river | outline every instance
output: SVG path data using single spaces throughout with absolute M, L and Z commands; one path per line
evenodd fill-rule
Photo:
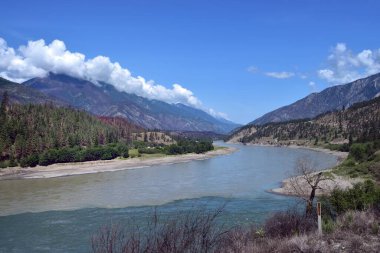
M 155 207 L 159 214 L 165 216 L 184 211 L 202 208 L 213 209 L 225 204 L 223 218 L 229 225 L 245 224 L 254 222 L 259 223 L 273 212 L 286 209 L 295 204 L 295 199 L 268 193 L 267 190 L 278 187 L 282 179 L 286 178 L 294 167 L 298 159 L 310 159 L 320 169 L 331 167 L 337 163 L 336 157 L 325 153 L 302 149 L 235 145 L 217 142 L 216 145 L 233 146 L 240 150 L 229 155 L 221 156 L 205 160 L 175 164 L 155 166 L 130 170 L 56 178 L 0 181 L 0 252 L 89 252 L 91 235 L 102 225 L 113 223 L 129 224 L 130 222 L 143 223 L 151 216 Z

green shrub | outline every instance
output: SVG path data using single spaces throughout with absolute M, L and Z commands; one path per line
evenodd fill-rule
M 39 158 L 37 154 L 33 154 L 25 158 L 21 159 L 20 164 L 21 167 L 34 167 L 38 165 L 39 163 Z
M 55 163 L 78 162 L 88 161 L 103 160 L 109 160 L 118 157 L 121 153 L 124 157 L 128 157 L 128 149 L 126 145 L 122 145 L 112 144 L 114 145 L 103 146 L 89 147 L 84 149 L 79 147 L 69 148 L 65 148 L 57 150 L 56 149 L 52 149 L 45 152 L 39 157 L 39 165 L 46 166 Z
M 356 161 L 361 162 L 365 161 L 372 160 L 375 158 L 374 154 L 380 147 L 379 147 L 377 142 L 368 142 L 366 143 L 356 143 L 351 145 L 350 150 L 350 157 L 354 158 Z
M 57 152 L 57 161 L 55 162 L 61 163 L 76 162 L 78 158 L 77 153 L 79 152 L 79 148 L 62 148 L 64 149 L 59 149 Z
M 366 153 L 366 145 L 361 143 L 354 143 L 356 144 L 352 144 L 350 148 L 350 156 L 351 156 L 357 161 L 363 161 L 367 158 Z
M 119 156 L 119 153 L 116 148 L 110 147 L 103 147 L 101 150 L 101 160 L 109 160 L 114 159 Z
M 351 167 L 356 165 L 355 161 L 351 158 L 347 158 L 343 163 L 342 165 Z
M 58 160 L 58 150 L 54 149 L 51 149 L 43 153 L 40 157 L 39 164 L 43 166 L 47 166 L 51 164 L 56 163 Z
M 205 140 L 181 140 L 176 143 L 178 144 L 173 144 L 166 147 L 166 154 L 171 155 L 181 154 L 192 153 L 197 153 L 197 154 L 206 152 L 214 149 L 212 142 L 213 141 Z
M 0 168 L 4 168 L 8 167 L 8 165 L 7 161 L 0 161 Z
M 355 184 L 353 188 L 346 190 L 334 189 L 330 195 L 321 197 L 320 200 L 322 202 L 322 206 L 330 207 L 332 209 L 325 212 L 332 217 L 334 216 L 334 213 L 341 214 L 346 212 L 350 210 L 364 210 L 376 203 L 380 202 L 380 191 L 379 187 L 375 185 L 373 181 L 368 180 L 362 183 Z
M 350 149 L 350 147 L 348 143 L 340 144 L 333 144 L 329 143 L 329 144 L 325 146 L 325 148 L 335 151 L 348 152 Z
M 332 218 L 330 217 L 328 217 L 322 220 L 322 229 L 324 233 L 330 234 L 334 231 L 335 227 L 335 224 Z
M 117 149 L 119 153 L 119 155 L 123 157 L 124 158 L 128 158 L 129 156 L 129 150 L 127 145 L 125 144 L 119 144 L 117 147 Z
M 17 162 L 15 160 L 13 156 L 11 156 L 9 161 L 8 164 L 9 167 L 16 167 L 17 166 Z

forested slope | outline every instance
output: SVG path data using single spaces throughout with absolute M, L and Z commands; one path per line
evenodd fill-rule
M 140 154 L 150 154 L 161 153 L 165 155 L 183 154 L 193 152 L 202 153 L 213 149 L 212 140 L 175 140 L 170 136 L 162 132 L 152 131 L 147 131 L 123 118 L 115 117 L 105 117 L 95 116 L 81 110 L 64 107 L 57 107 L 51 103 L 41 104 L 11 104 L 6 92 L 0 105 L 0 168 L 2 167 L 47 165 L 55 163 L 76 162 L 113 159 L 119 156 L 128 157 L 130 148 L 138 150 Z
M 58 150 L 77 147 L 81 150 L 92 147 L 105 145 L 113 143 L 120 143 L 120 145 L 126 145 L 130 139 L 131 132 L 140 129 L 126 122 L 118 126 L 107 123 L 85 112 L 69 108 L 60 107 L 56 107 L 51 104 L 31 104 L 25 105 L 8 103 L 8 98 L 4 98 L 0 108 L 0 162 L 9 161 L 12 165 L 16 165 L 31 157 L 40 155 L 50 150 Z M 114 157 L 121 154 L 114 154 L 108 157 Z M 102 158 L 99 150 L 98 158 Z M 80 160 L 89 160 L 84 157 Z M 71 161 L 68 157 L 67 161 Z M 96 160 L 95 158 L 90 160 Z
M 376 98 L 366 102 L 358 103 L 347 109 L 326 113 L 313 119 L 305 119 L 301 120 L 277 123 L 270 123 L 263 125 L 248 125 L 241 128 L 232 134 L 229 138 L 229 140 L 246 143 L 279 144 L 299 144 L 325 142 L 348 142 L 353 140 L 359 142 L 373 141 L 380 138 L 380 98 Z

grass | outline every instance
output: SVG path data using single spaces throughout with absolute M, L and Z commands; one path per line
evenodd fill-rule
M 214 144 L 214 148 L 215 152 L 217 150 L 223 150 L 228 149 L 228 147 L 222 146 L 215 146 Z

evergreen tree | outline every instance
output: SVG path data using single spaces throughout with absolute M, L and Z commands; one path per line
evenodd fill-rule
M 8 94 L 6 90 L 3 94 L 2 99 L 2 101 L 0 107 L 0 124 L 4 124 L 5 123 L 6 113 L 8 108 L 9 100 Z

